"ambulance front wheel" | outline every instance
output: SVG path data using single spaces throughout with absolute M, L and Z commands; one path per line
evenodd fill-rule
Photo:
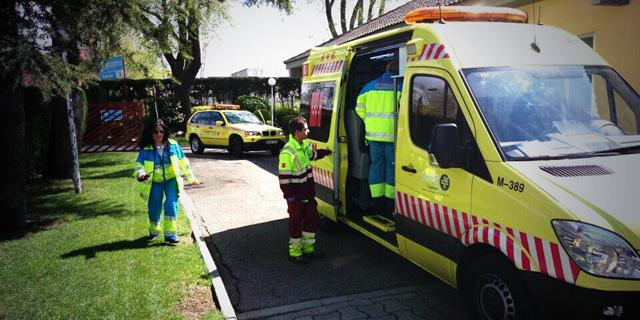
M 203 153 L 204 149 L 202 142 L 197 136 L 193 135 L 194 136 L 191 136 L 189 141 L 190 145 L 191 151 L 196 154 L 200 154 Z
M 468 266 L 468 271 L 466 279 L 465 291 L 467 299 L 471 307 L 470 314 L 472 319 L 494 320 L 501 319 L 511 319 L 515 320 L 528 319 L 534 319 L 533 309 L 523 281 L 518 275 L 516 269 L 511 265 L 509 261 L 498 256 L 491 256 L 487 255 L 479 258 Z

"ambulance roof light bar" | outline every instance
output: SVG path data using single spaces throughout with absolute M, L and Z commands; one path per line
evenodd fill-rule
M 525 23 L 528 17 L 526 13 L 518 9 L 499 7 L 467 6 L 448 6 L 446 7 L 424 7 L 413 10 L 406 14 L 404 21 L 408 24 L 414 24 L 424 22 L 449 21 L 479 21 L 504 22 Z
M 240 110 L 240 106 L 239 105 L 229 104 L 216 104 L 212 105 L 207 105 L 193 106 L 192 111 L 196 111 L 215 110 Z

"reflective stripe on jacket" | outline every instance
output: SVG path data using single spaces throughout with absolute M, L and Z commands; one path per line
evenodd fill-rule
M 356 113 L 363 119 L 365 126 L 365 135 L 366 139 L 371 141 L 394 142 L 394 131 L 395 121 L 393 87 L 393 81 L 391 73 L 386 72 L 380 77 L 370 82 L 364 86 L 357 98 Z M 401 89 L 401 83 L 397 83 L 397 99 L 399 99 Z
M 184 153 L 180 145 L 173 139 L 169 139 L 168 150 L 170 165 L 160 164 L 157 169 L 155 163 L 158 156 L 156 151 L 153 145 L 149 145 L 140 150 L 137 159 L 133 175 L 136 179 L 141 170 L 148 174 L 150 173 L 151 177 L 145 181 L 139 184 L 140 193 L 147 199 L 153 182 L 157 183 L 174 178 L 177 178 L 179 190 L 183 188 L 183 180 L 182 175 L 191 184 L 195 179 L 190 167 L 189 162 Z M 162 167 L 164 165 L 164 171 Z
M 315 195 L 315 189 L 313 175 L 310 161 L 318 159 L 317 154 L 311 147 L 309 142 L 305 140 L 301 145 L 291 135 L 288 142 L 282 149 L 279 156 L 279 183 L 285 199 L 290 199 L 294 198 L 299 200 L 312 199 Z

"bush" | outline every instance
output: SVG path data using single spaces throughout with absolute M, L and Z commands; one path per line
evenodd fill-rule
M 247 95 L 243 95 L 238 98 L 236 103 L 240 105 L 241 109 L 251 111 L 249 112 L 254 112 L 259 109 L 269 109 L 270 105 L 266 99 L 257 96 Z
M 278 124 L 283 128 L 288 126 L 288 124 L 289 120 L 297 116 L 298 116 L 298 111 L 294 109 L 286 108 L 280 108 L 276 110 L 275 111 L 275 117 Z M 294 117 L 289 117 L 289 116 L 293 116 Z

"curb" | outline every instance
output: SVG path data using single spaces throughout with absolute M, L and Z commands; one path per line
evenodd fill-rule
M 189 220 L 194 238 L 197 242 L 202 257 L 204 261 L 209 275 L 211 279 L 212 284 L 219 307 L 225 318 L 226 319 L 238 319 L 222 280 L 210 252 L 203 239 L 199 224 L 195 218 L 195 207 L 193 201 L 183 188 L 180 195 L 179 200 L 183 207 Z

